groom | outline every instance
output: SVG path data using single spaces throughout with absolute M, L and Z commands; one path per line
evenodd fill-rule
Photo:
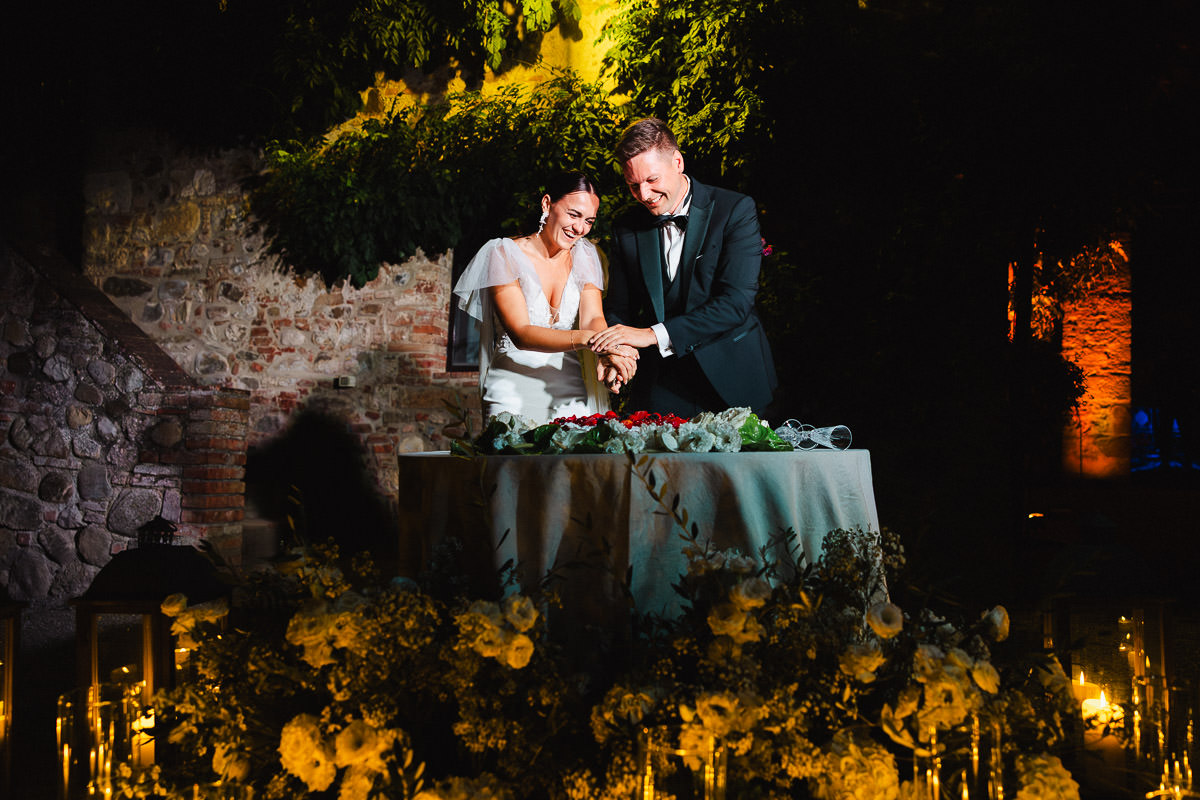
M 614 250 L 611 255 L 605 313 L 612 326 L 593 337 L 588 344 L 597 353 L 620 343 L 641 349 L 637 376 L 628 384 L 633 408 L 690 417 L 701 411 L 745 406 L 759 412 L 770 402 L 777 380 L 769 345 L 754 308 L 762 250 L 755 204 L 750 197 L 695 181 L 684 173 L 684 162 L 673 134 L 663 121 L 651 118 L 636 122 L 625 131 L 615 151 L 627 185 L 640 205 L 614 221 Z

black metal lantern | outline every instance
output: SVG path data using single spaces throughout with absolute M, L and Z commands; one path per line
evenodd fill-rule
M 170 595 L 182 592 L 193 605 L 228 595 L 228 586 L 220 580 L 214 564 L 194 547 L 170 544 L 175 526 L 159 517 L 139 529 L 139 547 L 116 554 L 99 572 L 88 590 L 76 601 L 76 638 L 79 686 L 97 686 L 104 683 L 141 684 L 143 702 L 148 702 L 156 690 L 172 686 L 175 666 L 175 646 L 170 631 L 172 621 L 161 612 L 161 602 Z

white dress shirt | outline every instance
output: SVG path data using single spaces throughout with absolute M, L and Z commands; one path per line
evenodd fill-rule
M 685 231 L 677 225 L 669 224 L 661 227 L 662 245 L 669 279 L 673 281 L 678 273 L 685 236 Z M 664 358 L 675 354 L 669 335 L 662 323 L 656 323 L 650 327 L 655 334 L 658 344 L 660 353 Z M 684 201 L 681 206 L 672 212 L 675 215 L 687 215 L 690 209 L 691 200 L 690 179 Z

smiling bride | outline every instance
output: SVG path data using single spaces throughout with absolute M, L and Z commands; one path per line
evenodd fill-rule
M 618 391 L 636 372 L 637 350 L 622 344 L 599 354 L 596 364 L 586 362 L 590 337 L 607 328 L 602 306 L 603 272 L 595 246 L 585 238 L 595 221 L 600 201 L 593 182 L 581 172 L 566 172 L 551 178 L 540 201 L 542 211 L 538 232 L 523 237 L 490 239 L 474 257 L 454 287 L 461 308 L 480 323 L 480 390 L 484 419 L 506 411 L 543 423 L 564 416 L 594 413 L 608 408 L 607 394 Z

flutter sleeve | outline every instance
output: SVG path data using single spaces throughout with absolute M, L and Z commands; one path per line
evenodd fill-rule
M 485 295 L 487 288 L 511 283 L 517 280 L 519 275 L 519 264 L 508 248 L 515 247 L 509 240 L 499 238 L 488 241 L 471 260 L 455 285 L 453 292 L 458 298 L 458 306 L 476 320 L 484 320 Z
M 573 257 L 572 277 L 581 291 L 586 285 L 591 285 L 603 291 L 605 287 L 605 277 L 597 249 L 593 243 L 586 239 L 582 239 L 574 246 Z

